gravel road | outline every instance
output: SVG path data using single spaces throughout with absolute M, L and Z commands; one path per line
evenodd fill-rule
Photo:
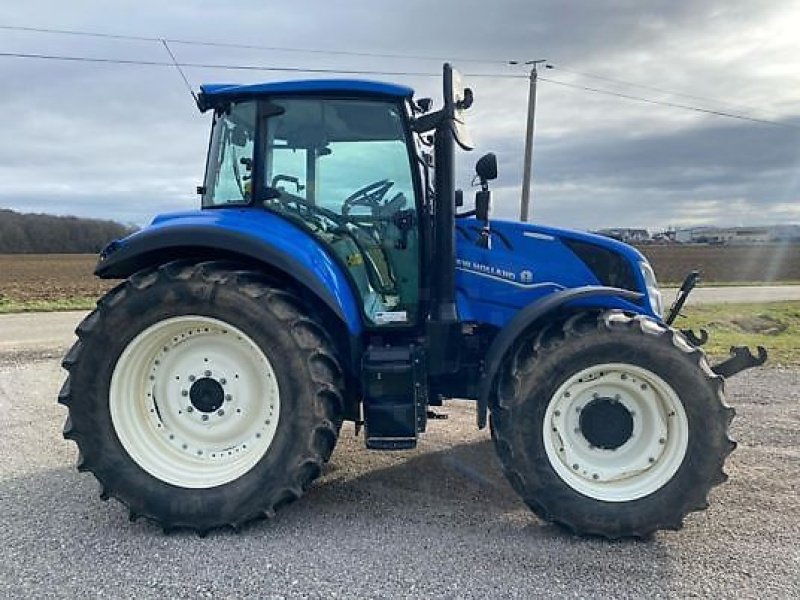
M 445 407 L 448 421 L 434 421 L 417 451 L 396 453 L 367 452 L 348 424 L 327 472 L 305 498 L 281 511 L 275 520 L 251 524 L 240 534 L 220 530 L 203 539 L 181 532 L 167 536 L 147 522 L 128 523 L 126 510 L 115 501 L 101 502 L 93 476 L 74 471 L 75 446 L 60 437 L 65 410 L 54 401 L 64 375 L 57 364 L 67 337 L 44 349 L 41 338 L 22 352 L 0 348 L 0 424 L 4 459 L 0 467 L 0 596 L 4 597 L 347 598 L 385 598 L 680 597 L 699 596 L 771 598 L 800 598 L 800 370 L 761 369 L 745 373 L 728 383 L 729 399 L 739 412 L 733 430 L 741 445 L 729 461 L 730 482 L 714 491 L 710 510 L 690 516 L 683 531 L 659 533 L 649 542 L 615 542 L 574 538 L 538 520 L 516 497 L 501 475 L 487 433 L 475 430 L 473 409 L 470 403 L 454 402 Z

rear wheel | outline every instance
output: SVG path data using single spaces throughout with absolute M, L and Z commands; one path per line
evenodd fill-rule
M 222 264 L 180 262 L 141 272 L 110 292 L 78 328 L 79 339 L 63 363 L 70 373 L 59 400 L 70 408 L 64 435 L 80 447 L 79 469 L 92 471 L 101 483 L 104 497 L 115 496 L 130 508 L 131 517 L 151 518 L 167 529 L 184 526 L 203 533 L 218 526 L 237 526 L 258 516 L 271 516 L 277 507 L 300 496 L 321 471 L 333 449 L 341 423 L 342 374 L 329 338 L 298 297 L 270 285 L 258 273 L 237 270 Z
M 678 333 L 649 319 L 611 312 L 577 315 L 558 327 L 551 327 L 521 342 L 503 366 L 492 413 L 492 435 L 505 472 L 513 487 L 539 516 L 567 527 L 575 533 L 610 537 L 645 537 L 660 529 L 677 529 L 688 512 L 705 508 L 709 489 L 727 478 L 722 470 L 724 460 L 735 446 L 726 433 L 734 411 L 724 404 L 722 379 L 711 372 L 701 351 L 687 344 Z

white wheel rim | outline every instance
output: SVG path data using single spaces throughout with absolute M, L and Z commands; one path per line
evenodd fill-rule
M 682 403 L 673 388 L 651 371 L 634 365 L 613 363 L 589 367 L 572 376 L 560 386 L 549 402 L 545 415 L 543 433 L 544 445 L 550 464 L 562 480 L 577 492 L 595 499 L 611 502 L 625 502 L 644 497 L 658 490 L 671 480 L 683 461 L 688 447 L 688 421 Z M 599 435 L 598 415 L 606 415 L 611 423 L 612 434 Z M 606 444 L 609 435 L 615 440 Z
M 278 383 L 270 361 L 252 339 L 240 330 L 220 320 L 201 316 L 182 316 L 163 320 L 142 331 L 125 349 L 118 360 L 112 375 L 109 400 L 111 419 L 118 438 L 129 455 L 141 468 L 161 481 L 184 488 L 207 488 L 222 485 L 237 479 L 252 469 L 263 457 L 274 439 L 279 416 L 280 399 Z

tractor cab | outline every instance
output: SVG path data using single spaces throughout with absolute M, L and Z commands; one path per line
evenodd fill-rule
M 321 242 L 344 270 L 360 301 L 366 327 L 411 327 L 424 322 L 431 298 L 445 302 L 447 319 L 453 323 L 456 319 L 452 294 L 431 292 L 429 285 L 445 290 L 452 287 L 453 271 L 452 210 L 434 210 L 430 176 L 432 163 L 437 164 L 437 198 L 453 198 L 453 140 L 467 150 L 472 144 L 461 113 L 472 103 L 471 90 L 464 89 L 458 72 L 445 65 L 445 107 L 436 113 L 412 101 L 413 90 L 404 86 L 354 80 L 326 80 L 239 86 L 203 85 L 198 102 L 201 110 L 215 111 L 204 184 L 200 189 L 203 209 L 242 207 L 261 209 L 278 214 Z M 431 133 L 440 141 L 432 161 L 417 150 L 425 142 L 420 134 Z M 450 235 L 426 234 L 422 228 L 427 218 L 442 212 L 439 226 Z M 433 263 L 433 269 L 422 269 L 423 265 Z M 453 201 L 435 204 L 453 206 Z
M 360 297 L 367 325 L 412 325 L 419 319 L 420 215 L 424 202 L 420 176 L 409 124 L 410 89 L 399 86 L 361 82 L 317 81 L 313 86 L 277 84 L 229 87 L 205 86 L 200 99 L 215 112 L 202 200 L 203 207 L 208 209 L 247 206 L 277 213 L 320 241 L 347 272 Z

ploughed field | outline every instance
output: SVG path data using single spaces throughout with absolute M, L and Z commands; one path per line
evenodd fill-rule
M 64 254 L 18 254 L 14 255 L 0 255 L 0 302 L 23 304 L 40 301 L 55 301 L 73 299 L 95 299 L 113 286 L 115 282 L 101 280 L 93 276 L 94 267 L 97 259 L 96 255 Z
M 748 283 L 777 281 L 792 282 L 800 281 L 800 244 L 767 244 L 759 245 L 723 246 L 701 245 L 645 245 L 637 247 L 653 265 L 659 282 L 666 283 L 680 283 L 689 271 L 696 270 L 701 271 L 702 281 L 706 283 Z

